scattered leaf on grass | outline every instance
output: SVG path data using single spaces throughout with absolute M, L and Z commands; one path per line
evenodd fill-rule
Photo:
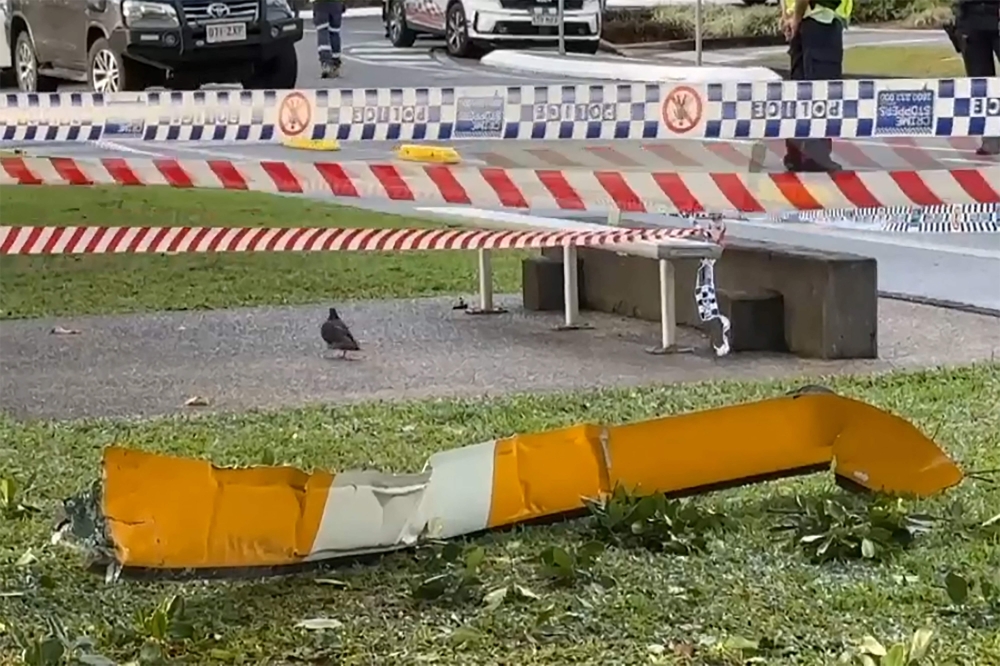
M 758 650 L 761 644 L 757 641 L 751 640 L 740 636 L 735 636 L 726 639 L 723 644 L 723 647 L 730 650 Z
M 312 618 L 299 621 L 295 626 L 310 631 L 329 630 L 334 630 L 344 627 L 341 621 L 331 618 Z
M 347 582 L 342 580 L 330 578 L 319 578 L 315 579 L 315 584 L 329 586 L 340 588 L 346 588 L 349 586 Z
M 891 647 L 881 661 L 881 666 L 906 666 L 908 660 L 906 647 L 902 644 L 896 644 Z
M 539 600 L 540 596 L 530 589 L 522 585 L 516 584 L 512 584 L 512 590 L 515 595 L 522 599 L 531 600 Z
M 484 606 L 489 610 L 493 610 L 499 607 L 503 603 L 507 596 L 509 591 L 509 588 L 505 586 L 494 590 L 484 595 L 483 602 Z
M 28 566 L 38 561 L 38 558 L 35 554 L 32 549 L 29 549 L 23 553 L 15 563 L 16 566 Z
M 949 572 L 945 578 L 945 587 L 949 598 L 954 604 L 959 605 L 966 603 L 969 595 L 969 583 L 967 579 L 953 572 Z
M 934 634 L 933 630 L 925 628 L 915 632 L 911 638 L 909 653 L 909 658 L 912 663 L 916 663 L 925 658 L 929 650 Z
M 860 648 L 864 654 L 882 657 L 886 655 L 886 650 L 882 644 L 872 636 L 867 636 L 862 640 Z
M 457 644 L 475 643 L 484 637 L 484 634 L 480 631 L 470 627 L 463 626 L 455 629 L 448 636 L 449 640 Z

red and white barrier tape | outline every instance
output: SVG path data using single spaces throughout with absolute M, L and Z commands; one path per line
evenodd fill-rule
M 0 184 L 157 185 L 282 193 L 320 193 L 348 198 L 372 197 L 384 199 L 472 205 L 480 207 L 586 209 L 616 207 L 624 211 L 697 213 L 705 211 L 762 213 L 827 209 L 930 206 L 1000 202 L 1000 166 L 935 171 L 843 172 L 828 174 L 758 173 L 719 173 L 509 169 L 406 164 L 342 163 L 104 158 L 96 159 L 0 157 Z
M 696 228 L 612 229 L 601 231 L 496 231 L 469 229 L 242 228 L 206 227 L 25 227 L 0 226 L 0 255 L 139 253 L 270 252 L 518 249 L 581 245 L 601 245 L 641 241 L 660 241 L 679 238 L 715 242 L 719 240 L 721 231 Z

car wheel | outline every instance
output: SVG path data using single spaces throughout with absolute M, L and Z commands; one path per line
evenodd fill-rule
M 285 90 L 294 89 L 297 81 L 298 63 L 294 43 L 288 42 L 282 46 L 277 55 L 269 60 L 256 64 L 253 75 L 242 82 L 244 89 L 262 89 Z
M 140 63 L 128 60 L 114 50 L 105 38 L 98 38 L 91 46 L 88 53 L 88 81 L 91 91 L 99 93 L 112 93 L 126 91 L 142 91 L 153 85 L 163 85 L 163 73 Z
M 469 40 L 467 20 L 463 5 L 459 0 L 451 4 L 447 10 L 445 35 L 447 51 L 453 57 L 474 57 L 475 49 Z
M 390 41 L 394 47 L 404 48 L 413 46 L 417 36 L 415 32 L 408 27 L 406 20 L 404 4 L 404 0 L 391 0 L 388 19 L 388 29 Z
M 56 92 L 58 85 L 58 81 L 50 77 L 39 75 L 37 56 L 29 33 L 25 30 L 19 33 L 16 42 L 13 61 L 14 68 L 16 75 L 18 89 L 22 92 Z

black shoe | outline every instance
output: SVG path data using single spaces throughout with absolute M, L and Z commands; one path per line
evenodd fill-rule
M 980 147 L 976 151 L 976 156 L 993 156 L 1000 155 L 1000 139 L 991 139 L 984 139 Z
M 799 162 L 786 157 L 783 162 L 786 170 L 792 172 L 815 173 L 826 173 L 839 172 L 844 170 L 840 164 L 832 160 L 828 160 L 821 162 L 809 159 Z

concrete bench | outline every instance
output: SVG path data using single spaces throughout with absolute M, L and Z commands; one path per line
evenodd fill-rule
M 602 254 L 613 257 L 621 255 L 642 260 L 647 265 L 654 268 L 654 272 L 641 286 L 642 293 L 658 298 L 656 312 L 661 324 L 661 347 L 651 351 L 666 352 L 676 346 L 676 329 L 679 311 L 686 316 L 693 310 L 697 319 L 697 312 L 693 297 L 695 284 L 682 288 L 675 284 L 675 263 L 682 261 L 697 266 L 702 258 L 719 258 L 723 249 L 715 243 L 684 239 L 661 240 L 609 245 Z M 567 231 L 607 231 L 609 226 L 560 218 L 551 218 L 515 213 L 468 208 L 420 207 L 419 212 L 454 221 L 465 220 L 468 225 L 486 229 L 507 230 Z M 571 329 L 580 327 L 579 310 L 581 299 L 578 256 L 588 248 L 567 247 L 546 250 L 546 256 L 555 256 L 562 262 L 565 321 L 562 328 Z M 492 269 L 490 251 L 482 249 L 479 253 L 480 311 L 493 311 Z M 680 308 L 676 298 L 678 291 L 682 294 Z M 652 284 L 658 284 L 658 290 L 649 289 Z
M 877 358 L 877 268 L 875 259 L 860 256 L 743 240 L 729 239 L 714 272 L 722 303 L 732 294 L 780 294 L 784 320 L 784 340 L 788 351 L 802 357 L 824 359 Z M 584 308 L 650 320 L 660 317 L 660 300 L 647 287 L 656 278 L 658 268 L 655 262 L 642 256 L 627 256 L 599 248 L 580 248 L 581 302 Z M 676 256 L 671 280 L 681 297 L 672 299 L 676 304 L 676 323 L 698 327 L 701 323 L 692 295 L 699 261 Z M 563 260 L 558 251 L 545 249 L 541 254 L 552 260 Z M 734 321 L 734 338 L 740 321 Z

